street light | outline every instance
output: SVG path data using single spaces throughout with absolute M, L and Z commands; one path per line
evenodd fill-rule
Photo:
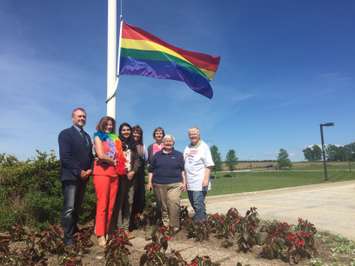
M 322 151 L 323 162 L 324 170 L 324 180 L 327 181 L 328 179 L 327 170 L 325 154 L 324 140 L 323 131 L 323 127 L 328 127 L 336 125 L 332 122 L 327 122 L 329 123 L 321 123 L 320 126 L 321 139 Z

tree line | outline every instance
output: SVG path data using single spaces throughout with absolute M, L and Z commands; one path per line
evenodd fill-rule
M 330 144 L 325 146 L 325 155 L 327 161 L 355 161 L 355 142 L 351 143 L 343 146 Z M 224 162 L 221 155 L 216 145 L 211 145 L 211 151 L 212 157 L 215 164 L 214 171 L 221 171 L 223 163 L 224 163 L 228 170 L 231 171 L 235 170 L 239 160 L 234 149 L 230 149 L 226 154 Z M 311 146 L 304 149 L 303 152 L 304 156 L 307 161 L 320 161 L 322 158 L 322 151 L 320 146 L 315 144 Z M 290 159 L 287 150 L 281 148 L 278 153 L 276 161 L 278 169 L 288 168 L 292 168 L 292 163 Z
M 224 163 L 229 171 L 237 170 L 236 169 L 236 167 L 238 163 L 238 158 L 234 149 L 231 149 L 227 151 L 226 156 L 224 161 L 222 161 L 222 157 L 216 145 L 212 145 L 210 149 L 213 160 L 215 164 L 214 169 L 214 171 L 221 171 L 222 169 L 222 164 Z M 291 160 L 289 159 L 289 155 L 285 149 L 280 149 L 276 160 L 278 169 L 289 168 L 293 167 L 292 166 Z
M 325 156 L 327 161 L 354 161 L 355 159 L 355 142 L 351 143 L 343 146 L 330 144 L 325 146 Z M 312 146 L 307 148 L 303 150 L 304 156 L 306 160 L 311 161 L 318 161 L 322 159 L 322 151 L 320 146 L 318 145 L 314 145 Z

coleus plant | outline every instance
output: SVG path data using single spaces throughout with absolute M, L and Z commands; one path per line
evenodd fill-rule
M 306 220 L 299 218 L 298 223 L 293 229 L 293 231 L 288 233 L 286 237 L 286 244 L 288 248 L 287 253 L 287 258 L 290 263 L 298 263 L 301 258 L 311 258 L 314 253 L 316 252 L 315 243 L 314 237 L 317 231 L 313 224 L 312 224 Z
M 128 246 L 132 246 L 132 245 L 128 238 L 127 232 L 122 228 L 118 228 L 110 237 L 106 246 L 105 251 L 106 265 L 115 266 L 127 266 L 131 265 L 129 261 L 129 257 L 130 253 Z
M 10 243 L 11 237 L 10 235 L 1 233 L 0 236 L 0 263 L 1 265 L 5 265 L 11 262 L 10 251 L 9 245 Z
M 65 246 L 63 242 L 62 235 L 63 237 L 63 232 L 62 228 L 58 225 L 53 225 L 46 229 L 36 235 L 39 237 L 38 244 L 41 249 L 53 254 L 57 254 L 59 255 L 64 253 L 65 251 Z
M 146 245 L 144 249 L 145 249 L 145 254 L 142 255 L 140 259 L 140 264 L 141 266 L 145 265 L 149 266 L 156 265 L 166 265 L 167 261 L 168 261 L 168 257 L 166 253 L 168 246 L 168 241 L 172 239 L 172 234 L 171 229 L 165 226 L 155 227 L 152 233 L 151 238 L 152 242 Z
M 82 260 L 80 256 L 71 255 L 69 256 L 62 256 L 60 260 L 59 261 L 59 265 L 66 266 L 82 266 L 83 264 Z
M 289 232 L 291 226 L 287 223 L 281 222 L 276 221 L 271 223 L 266 227 L 267 236 L 260 255 L 262 257 L 270 259 L 279 258 L 283 260 L 286 260 L 287 256 L 286 251 L 287 250 L 286 243 L 286 238 Z
M 255 207 L 251 207 L 246 213 L 244 217 L 241 217 L 239 222 L 237 223 L 236 224 L 236 230 L 238 233 L 238 237 L 237 242 L 239 251 L 247 252 L 251 250 L 254 245 L 256 245 L 257 241 L 257 232 L 260 221 L 259 217 L 258 219 L 258 214 Z
M 209 239 L 209 234 L 211 227 L 210 227 L 208 222 L 207 221 L 199 222 L 193 222 L 191 218 L 188 220 L 186 220 L 184 225 L 187 231 L 187 237 L 189 238 L 193 238 L 197 241 L 199 241 L 201 242 Z
M 196 256 L 191 262 L 186 265 L 189 266 L 218 266 L 221 264 L 213 262 L 212 261 L 209 256 Z
M 290 263 L 297 263 L 303 258 L 310 258 L 315 251 L 316 251 L 315 247 L 314 236 L 317 231 L 313 224 L 310 223 L 306 220 L 299 219 L 297 226 L 292 226 L 286 223 L 275 222 L 271 223 L 267 229 L 268 235 L 262 249 L 261 256 L 269 259 L 279 258 Z
M 16 263 L 15 265 L 35 265 L 42 266 L 47 265 L 47 263 L 46 252 L 39 247 L 36 242 L 36 238 L 35 234 L 28 236 L 26 240 L 26 247 L 14 253 L 12 257 L 15 259 Z
M 92 234 L 93 236 L 94 230 L 94 226 L 86 226 L 88 227 L 81 228 L 78 232 L 74 234 L 74 238 L 75 242 L 74 248 L 77 253 L 80 254 L 88 253 L 89 250 L 88 249 L 92 247 L 94 244 L 92 240 L 91 239 Z

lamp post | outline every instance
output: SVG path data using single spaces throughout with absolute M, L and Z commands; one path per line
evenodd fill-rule
M 322 150 L 322 154 L 324 170 L 324 180 L 327 181 L 328 179 L 327 170 L 325 154 L 324 139 L 323 131 L 323 127 L 328 127 L 336 125 L 332 122 L 327 122 L 329 123 L 321 123 L 320 126 L 321 140 Z

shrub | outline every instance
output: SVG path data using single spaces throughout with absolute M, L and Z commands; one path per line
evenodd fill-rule
M 229 178 L 233 177 L 233 174 L 229 173 L 226 173 L 224 174 L 223 175 L 224 178 Z
M 21 161 L 3 154 L 0 157 L 0 230 L 10 229 L 12 225 L 17 224 L 27 225 L 44 228 L 51 224 L 60 222 L 60 216 L 63 202 L 62 193 L 62 186 L 59 178 L 60 168 L 60 163 L 53 152 L 48 153 L 37 151 L 36 159 L 31 160 Z M 92 182 L 88 181 L 82 212 L 80 218 L 82 222 L 86 222 L 94 217 L 96 200 Z

